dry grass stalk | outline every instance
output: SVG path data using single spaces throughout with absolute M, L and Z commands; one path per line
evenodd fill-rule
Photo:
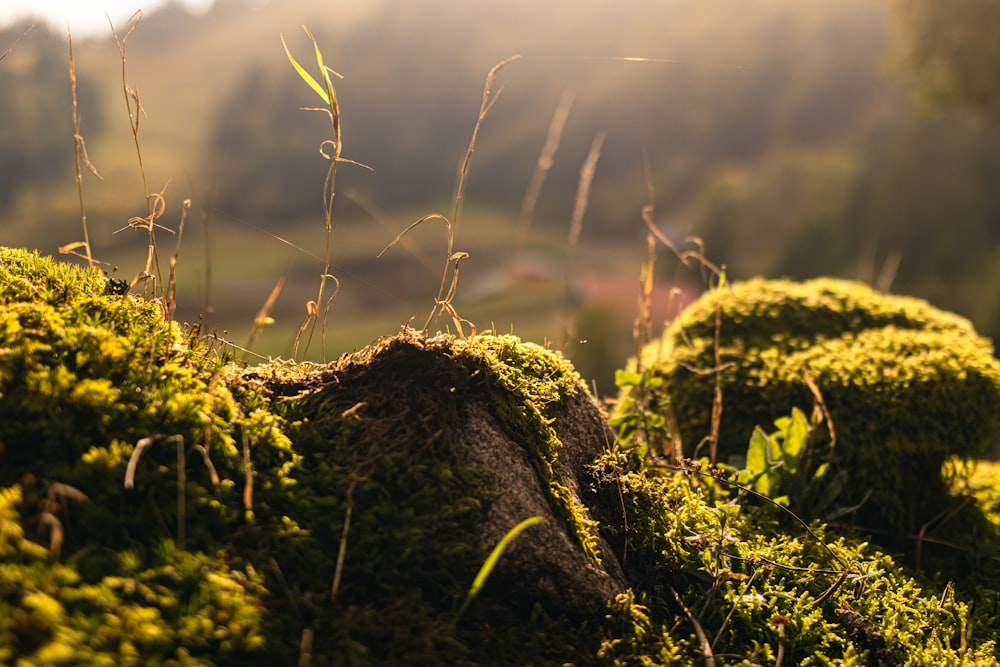
M 39 523 L 44 527 L 49 528 L 49 556 L 51 561 L 54 562 L 58 560 L 61 553 L 61 549 L 64 539 L 64 530 L 61 521 L 51 512 L 45 511 L 40 514 L 39 519 Z
M 330 162 L 323 188 L 325 239 L 324 269 L 320 277 L 320 282 L 316 299 L 307 303 L 307 315 L 296 336 L 292 355 L 297 357 L 302 336 L 309 330 L 302 356 L 307 354 L 314 334 L 317 321 L 322 319 L 321 338 L 322 355 L 325 359 L 325 331 L 330 308 L 339 290 L 339 281 L 331 273 L 332 241 L 332 222 L 333 206 L 336 193 L 336 176 L 339 163 L 346 162 L 368 168 L 360 163 L 342 158 L 341 116 L 338 98 L 331 76 L 339 79 L 344 77 L 325 64 L 321 51 L 312 33 L 303 26 L 305 32 L 313 44 L 316 61 L 323 84 L 319 83 L 294 59 L 282 35 L 281 39 L 287 57 L 299 75 L 327 105 L 323 107 L 303 109 L 322 112 L 327 115 L 330 121 L 333 138 L 324 140 L 319 147 L 320 154 Z M 331 280 L 336 284 L 333 293 L 326 297 L 327 280 Z M 323 307 L 322 316 L 320 310 L 321 303 Z
M 564 91 L 554 112 L 548 128 L 547 136 L 541 150 L 522 202 L 518 226 L 519 230 L 518 247 L 518 254 L 522 251 L 525 244 L 529 230 L 533 221 L 534 213 L 540 193 L 547 176 L 553 164 L 553 158 L 560 144 L 562 134 L 575 98 L 575 93 L 568 91 Z
M 500 96 L 503 90 L 502 84 L 495 94 L 492 93 L 492 88 L 495 77 L 499 71 L 512 62 L 520 58 L 520 55 L 514 55 L 493 66 L 486 76 L 480 109 L 467 150 L 459 171 L 459 176 L 452 219 L 454 226 L 457 227 L 462 202 L 464 194 L 465 183 L 478 135 L 483 122 L 488 115 L 492 107 Z M 448 256 L 452 254 L 453 247 L 450 243 Z M 442 293 L 444 281 L 442 280 Z
M 314 632 L 311 627 L 307 627 L 302 630 L 299 649 L 299 657 L 297 663 L 297 667 L 311 667 L 312 655 L 314 641 Z
M 71 103 L 74 138 L 75 174 L 83 232 L 83 241 L 59 248 L 60 252 L 82 255 L 73 251 L 78 247 L 84 248 L 85 254 L 81 256 L 87 260 L 89 266 L 93 267 L 95 262 L 90 243 L 83 189 L 82 164 L 94 175 L 101 180 L 100 174 L 87 155 L 85 142 L 81 130 L 81 122 L 78 109 L 77 82 L 72 36 L 68 30 L 67 37 L 69 52 L 69 71 L 71 94 Z
M 331 586 L 331 598 L 335 600 L 339 597 L 340 587 L 346 555 L 347 541 L 353 509 L 353 492 L 358 480 L 354 479 L 348 487 L 346 494 L 346 507 L 344 521 L 333 578 Z
M 210 476 L 210 480 L 214 488 L 218 489 L 220 485 L 221 480 L 205 446 L 199 444 L 194 446 L 193 449 L 200 454 Z
M 171 231 L 155 222 L 164 214 L 166 207 L 165 194 L 166 186 L 158 193 L 151 193 L 144 164 L 139 136 L 141 116 L 144 112 L 137 89 L 127 85 L 127 47 L 128 41 L 136 31 L 143 17 L 143 12 L 140 8 L 129 17 L 129 28 L 124 36 L 120 38 L 109 16 L 108 20 L 121 62 L 121 82 L 134 145 L 146 203 L 146 217 L 131 217 L 126 228 L 143 230 L 147 232 L 148 238 L 147 257 L 144 270 L 134 278 L 130 287 L 134 289 L 139 282 L 143 282 L 145 291 L 147 285 L 152 282 L 151 291 L 154 297 L 163 296 L 167 300 L 158 259 L 155 234 L 156 228 Z M 164 316 L 168 310 L 164 302 Z
M 269 315 L 272 309 L 283 288 L 287 277 L 287 273 L 282 275 L 255 317 L 252 329 L 246 345 L 247 350 L 251 348 L 265 326 L 274 323 L 274 319 Z
M 460 167 L 452 217 L 448 225 L 448 234 L 446 260 L 435 305 L 423 328 L 423 332 L 426 332 L 439 315 L 446 310 L 450 311 L 455 319 L 459 319 L 451 304 L 451 299 L 454 295 L 458 273 L 458 261 L 468 255 L 454 252 L 454 244 L 464 193 L 466 180 L 480 129 L 484 121 L 503 90 L 503 85 L 493 94 L 492 89 L 494 80 L 498 72 L 508 64 L 520 58 L 520 55 L 514 55 L 493 66 L 488 73 L 485 81 L 480 109 L 465 156 Z M 453 260 L 455 262 L 454 279 L 446 295 L 446 288 Z M 424 218 L 435 217 L 442 217 L 435 214 Z
M 186 496 L 185 492 L 186 484 L 186 456 L 183 435 L 176 434 L 163 438 L 165 442 L 174 444 L 177 452 L 177 544 L 182 551 L 185 547 L 186 537 Z M 145 451 L 151 447 L 160 436 L 150 436 L 139 439 L 127 463 L 124 484 L 125 489 L 134 489 L 135 475 L 138 463 Z
M 179 257 L 184 228 L 188 212 L 191 206 L 191 199 L 185 199 L 182 203 L 181 215 L 177 232 L 175 250 L 169 261 L 169 270 L 167 288 L 165 292 L 163 306 L 166 320 L 172 320 L 176 311 L 176 270 L 177 262 Z
M 250 455 L 250 449 L 249 438 L 244 425 L 241 429 L 242 435 L 242 452 L 245 477 L 245 483 L 243 495 L 243 499 L 244 511 L 248 514 L 252 513 L 253 499 L 253 472 Z
M 573 282 L 575 278 L 575 260 L 581 234 L 583 219 L 589 204 L 590 192 L 597 165 L 606 135 L 600 131 L 593 139 L 587 155 L 581 167 L 577 190 L 567 240 L 567 251 L 564 275 L 565 289 L 565 299 L 563 337 L 564 349 L 575 335 L 575 323 L 572 315 L 573 293 Z
M 652 295 L 655 284 L 654 270 L 655 264 L 655 241 L 662 243 L 678 260 L 678 274 L 682 267 L 689 267 L 694 263 L 704 272 L 709 273 L 708 279 L 718 278 L 720 288 L 724 283 L 724 270 L 708 260 L 705 256 L 702 240 L 696 237 L 687 237 L 686 244 L 689 248 L 681 249 L 660 230 L 655 223 L 655 192 L 648 157 L 644 151 L 643 162 L 649 202 L 642 208 L 641 216 L 647 231 L 647 269 L 642 273 L 638 315 L 634 327 L 634 337 L 637 348 L 637 372 L 643 373 L 644 349 L 652 339 Z M 713 401 L 711 433 L 695 448 L 695 456 L 700 446 L 708 442 L 711 462 L 715 464 L 723 403 L 721 388 L 717 380 Z M 668 402 L 663 408 L 670 441 L 670 452 L 662 452 L 678 464 L 683 460 L 683 444 L 681 440 L 676 415 Z M 717 310 L 715 338 L 716 363 L 714 368 L 708 370 L 690 369 L 700 373 L 718 373 L 725 368 L 719 356 L 719 332 L 721 325 L 721 313 Z M 670 292 L 667 308 L 668 315 L 674 313 L 677 308 L 676 300 L 681 291 L 675 286 Z M 640 392 L 636 399 L 641 409 L 647 409 L 650 397 L 644 388 L 638 388 Z
M 35 24 L 32 24 L 21 33 L 7 48 L 0 56 L 0 61 L 4 60 L 18 45 L 22 39 L 26 36 L 35 28 Z
M 716 306 L 714 340 L 714 360 L 716 369 L 713 401 L 711 417 L 711 429 L 709 439 L 709 458 L 712 465 L 717 463 L 717 453 L 723 408 L 723 396 L 721 388 L 721 373 L 718 369 L 722 368 L 720 339 L 721 327 L 721 301 Z
M 421 331 L 425 333 L 439 316 L 446 312 L 450 314 L 460 336 L 464 337 L 463 323 L 471 325 L 475 336 L 475 328 L 472 323 L 459 316 L 452 303 L 457 291 L 457 285 L 460 261 L 468 257 L 468 253 L 454 251 L 457 224 L 463 199 L 466 179 L 481 126 L 503 90 L 502 85 L 495 95 L 492 91 L 494 79 L 499 71 L 508 64 L 518 59 L 520 55 L 514 55 L 498 63 L 488 72 L 484 86 L 481 106 L 466 153 L 459 169 L 453 213 L 451 219 L 437 213 L 426 215 L 412 223 L 384 247 L 377 257 L 381 257 L 388 249 L 401 242 L 409 232 L 428 220 L 440 219 L 445 223 L 447 232 L 447 253 L 438 293 L 434 300 L 434 305 Z
M 636 371 L 642 374 L 643 351 L 653 336 L 652 310 L 655 284 L 656 250 L 656 238 L 651 230 L 647 230 L 646 245 L 646 262 L 640 273 L 640 292 L 637 317 L 634 322 L 633 335 L 636 345 Z M 642 152 L 644 177 L 647 193 L 647 202 L 640 213 L 647 228 L 654 226 L 653 218 L 656 196 L 651 167 L 647 150 L 644 147 Z
M 696 635 L 698 642 L 706 667 L 715 667 L 715 659 L 712 646 L 707 637 L 701 624 L 684 603 L 681 597 L 671 585 L 670 589 L 675 601 L 680 607 L 682 611 L 692 625 Z
M 52 562 L 57 561 L 60 556 L 65 534 L 62 521 L 54 514 L 61 508 L 66 512 L 67 506 L 64 501 L 79 503 L 85 503 L 89 501 L 89 497 L 77 488 L 61 482 L 53 482 L 49 484 L 45 500 L 42 505 L 43 509 L 38 518 L 40 525 L 49 529 L 49 557 Z

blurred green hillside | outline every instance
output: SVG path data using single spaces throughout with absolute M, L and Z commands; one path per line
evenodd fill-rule
M 986 336 L 1000 336 L 1000 131 L 962 110 L 929 112 L 911 102 L 895 70 L 892 5 L 871 0 L 807 3 L 792 0 L 637 0 L 624 4 L 593 0 L 570 3 L 372 0 L 363 3 L 292 0 L 265 4 L 220 0 L 210 13 L 196 18 L 175 7 L 146 16 L 128 42 L 126 81 L 141 95 L 140 143 L 151 190 L 165 189 L 168 211 L 159 222 L 176 229 L 183 199 L 192 199 L 178 264 L 180 318 L 227 330 L 236 342 L 245 342 L 254 315 L 283 273 L 289 280 L 271 315 L 277 320 L 254 349 L 286 356 L 322 268 L 322 184 L 327 164 L 316 150 L 329 131 L 323 115 L 299 110 L 317 103 L 285 59 L 279 33 L 303 63 L 312 55 L 301 24 L 314 31 L 328 64 L 346 77 L 338 82 L 345 156 L 373 169 L 344 165 L 339 173 L 333 262 L 342 287 L 330 319 L 326 357 L 351 349 L 430 311 L 445 253 L 443 226 L 430 224 L 377 261 L 374 255 L 410 222 L 430 212 L 450 213 L 457 167 L 470 138 L 487 70 L 512 53 L 524 55 L 502 71 L 503 93 L 483 126 L 471 168 L 456 249 L 469 252 L 455 305 L 479 326 L 563 343 L 566 240 L 580 169 L 595 133 L 606 132 L 571 280 L 577 330 L 570 351 L 584 373 L 602 377 L 627 353 L 645 234 L 639 212 L 648 199 L 642 154 L 649 154 L 658 223 L 677 243 L 692 234 L 705 240 L 708 256 L 738 278 L 760 275 L 801 279 L 823 274 L 862 279 L 921 297 L 969 317 Z M 38 28 L 0 64 L 0 225 L 3 244 L 48 251 L 82 238 L 75 183 L 66 40 Z M 83 135 L 102 181 L 86 175 L 84 191 L 95 253 L 130 278 L 145 262 L 146 235 L 123 229 L 131 215 L 145 215 L 145 203 L 121 85 L 122 61 L 110 36 L 74 44 Z M 576 94 L 562 140 L 540 199 L 524 253 L 518 254 L 519 209 L 554 110 L 566 90 Z M 20 33 L 16 26 L 0 34 L 3 49 Z M 173 250 L 174 238 L 159 234 L 164 258 Z M 682 274 L 691 291 L 701 287 L 698 273 Z M 676 279 L 672 264 L 662 263 L 664 285 Z

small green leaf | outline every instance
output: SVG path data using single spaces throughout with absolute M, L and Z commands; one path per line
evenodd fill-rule
M 772 468 L 776 465 L 780 465 L 783 459 L 782 454 L 782 446 L 781 442 L 784 434 L 776 433 L 768 437 L 769 446 L 767 452 L 769 467 Z
M 769 446 L 768 435 L 758 426 L 754 430 L 749 443 L 746 460 L 747 469 L 755 476 L 766 472 L 768 466 L 767 455 L 767 450 Z
M 782 459 L 787 470 L 791 474 L 797 473 L 800 459 L 808 438 L 809 429 L 806 417 L 799 408 L 793 408 L 792 416 L 786 432 L 782 454 Z
M 768 460 L 768 450 L 771 444 L 769 438 L 760 427 L 756 427 L 750 441 L 747 453 L 747 469 L 750 473 L 750 480 L 755 490 L 764 495 L 769 495 L 772 489 L 772 477 L 770 473 L 770 466 Z
M 619 387 L 631 387 L 639 385 L 642 382 L 643 376 L 637 372 L 620 369 L 615 371 L 615 384 Z
M 341 76 L 326 66 L 322 54 L 314 37 L 307 27 L 303 26 L 304 30 L 312 42 L 314 47 L 317 63 L 323 78 L 326 88 L 326 94 L 321 96 L 332 109 L 336 103 L 336 95 L 334 87 L 330 77 L 331 72 L 338 77 Z

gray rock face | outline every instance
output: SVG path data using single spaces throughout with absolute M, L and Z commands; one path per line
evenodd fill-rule
M 627 588 L 620 565 L 610 546 L 598 535 L 597 540 L 601 561 L 600 565 L 583 550 L 565 519 L 554 511 L 541 479 L 526 450 L 508 434 L 484 405 L 473 403 L 464 409 L 467 462 L 487 487 L 497 494 L 488 509 L 482 540 L 486 549 L 492 549 L 510 529 L 526 518 L 542 515 L 544 521 L 525 530 L 508 546 L 489 582 L 489 590 L 511 597 L 512 602 L 539 600 L 552 611 L 574 615 L 599 613 L 610 599 Z M 563 413 L 554 424 L 563 446 L 559 454 L 559 481 L 573 492 L 579 501 L 581 480 L 587 474 L 584 467 L 601 454 L 611 437 L 597 407 L 582 393 L 568 398 Z

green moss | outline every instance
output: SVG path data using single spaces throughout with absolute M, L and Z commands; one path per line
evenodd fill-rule
M 0 556 L 0 664 L 296 665 L 308 651 L 314 664 L 537 665 L 705 664 L 701 642 L 685 608 L 714 643 L 715 664 L 773 664 L 781 651 L 786 664 L 867 665 L 881 639 L 903 663 L 994 664 L 991 625 L 969 634 L 970 609 L 950 595 L 923 591 L 887 556 L 863 544 L 842 540 L 831 545 L 840 565 L 811 537 L 783 532 L 772 516 L 747 507 L 718 484 L 642 468 L 613 450 L 596 464 L 579 502 L 561 482 L 561 446 L 554 421 L 581 386 L 573 367 L 556 353 L 509 336 L 425 338 L 407 331 L 325 366 L 270 364 L 246 369 L 226 363 L 163 317 L 156 303 L 106 294 L 102 275 L 5 248 L 0 251 Z M 512 606 L 501 591 L 483 590 L 456 625 L 453 615 L 487 554 L 478 537 L 486 509 L 500 489 L 487 490 L 462 461 L 461 417 L 470 404 L 487 405 L 502 427 L 529 452 L 553 508 L 594 558 L 594 533 L 606 536 L 632 587 L 609 603 L 603 616 L 553 616 L 540 606 Z M 847 610 L 872 623 L 868 634 L 853 632 Z M 134 489 L 123 487 L 130 461 L 135 464 Z M 136 458 L 136 442 L 152 443 Z
M 48 550 L 26 538 L 16 507 L 23 504 L 22 489 L 17 484 L 0 490 L 0 662 L 16 664 L 142 665 L 178 661 L 171 664 L 212 665 L 218 660 L 260 651 L 263 647 L 261 592 L 262 577 L 252 569 L 233 570 L 224 558 L 191 552 L 181 552 L 165 544 L 145 562 L 130 552 L 123 552 L 119 568 L 106 568 L 107 575 L 84 581 L 73 561 L 50 563 Z
M 711 432 L 711 414 L 717 382 L 723 398 L 719 437 L 719 459 L 743 455 L 755 425 L 768 427 L 776 417 L 788 414 L 794 405 L 809 414 L 816 401 L 802 374 L 807 371 L 819 388 L 832 417 L 836 435 L 835 463 L 847 472 L 849 500 L 858 503 L 869 489 L 873 493 L 866 507 L 868 520 L 902 531 L 912 530 L 939 510 L 948 488 L 939 471 L 948 456 L 981 456 L 1000 416 L 1000 368 L 989 342 L 977 336 L 968 321 L 912 298 L 881 295 L 858 283 L 823 278 L 805 283 L 756 280 L 716 289 L 693 303 L 666 330 L 662 339 L 645 348 L 643 366 L 655 369 L 654 403 L 672 408 L 687 453 Z M 665 448 L 666 429 L 654 447 Z M 628 394 L 621 405 L 629 411 Z
M 742 504 L 738 496 L 722 492 L 700 475 L 656 474 L 646 470 L 630 471 L 624 455 L 605 457 L 605 483 L 621 493 L 628 527 L 621 557 L 635 594 L 613 604 L 615 619 L 631 618 L 630 628 L 614 639 L 606 639 L 602 651 L 615 657 L 644 655 L 639 664 L 704 665 L 702 646 L 695 624 L 710 644 L 717 665 L 774 665 L 780 652 L 786 664 L 819 665 L 874 665 L 879 651 L 890 651 L 897 664 L 995 664 L 993 630 L 973 638 L 971 605 L 956 600 L 953 593 L 925 590 L 887 555 L 858 540 L 827 538 L 823 526 L 813 525 L 813 535 L 787 533 L 767 513 Z
M 186 540 L 181 554 L 212 553 L 218 565 L 193 570 L 203 584 L 145 600 L 173 628 L 150 653 L 221 660 L 260 653 L 265 663 L 297 661 L 304 632 L 314 637 L 314 655 L 379 663 L 399 659 L 427 664 L 465 659 L 474 643 L 450 622 L 485 555 L 476 537 L 489 494 L 462 463 L 456 446 L 462 401 L 494 402 L 500 423 L 536 455 L 554 507 L 575 527 L 583 545 L 591 545 L 591 524 L 557 480 L 559 444 L 550 422 L 563 399 L 577 390 L 579 378 L 567 362 L 554 353 L 509 337 L 481 337 L 464 343 L 445 336 L 431 341 L 406 332 L 327 366 L 266 365 L 248 370 L 225 364 L 163 318 L 158 305 L 140 299 L 106 294 L 103 276 L 20 251 L 3 250 L 0 279 L 17 287 L 5 292 L 0 314 L 6 333 L 0 345 L 0 439 L 3 462 L 0 484 L 19 490 L 17 526 L 56 513 L 64 530 L 59 560 L 71 559 L 77 588 L 136 577 L 153 563 L 162 568 L 176 557 L 162 555 L 163 545 Z M 234 638 L 223 643 L 206 641 L 220 633 L 207 619 L 220 615 L 227 593 L 221 576 L 230 571 L 256 577 L 255 604 L 269 611 L 233 625 Z M 135 465 L 134 490 L 122 487 L 130 458 Z M 53 495 L 53 489 L 73 489 L 81 502 Z M 136 443 L 148 438 L 151 444 L 136 458 Z M 185 483 L 178 494 L 179 460 L 183 462 Z M 39 530 L 32 538 L 47 545 L 49 535 Z M 474 613 L 490 608 L 487 601 L 476 601 Z M 202 610 L 188 618 L 177 609 Z

